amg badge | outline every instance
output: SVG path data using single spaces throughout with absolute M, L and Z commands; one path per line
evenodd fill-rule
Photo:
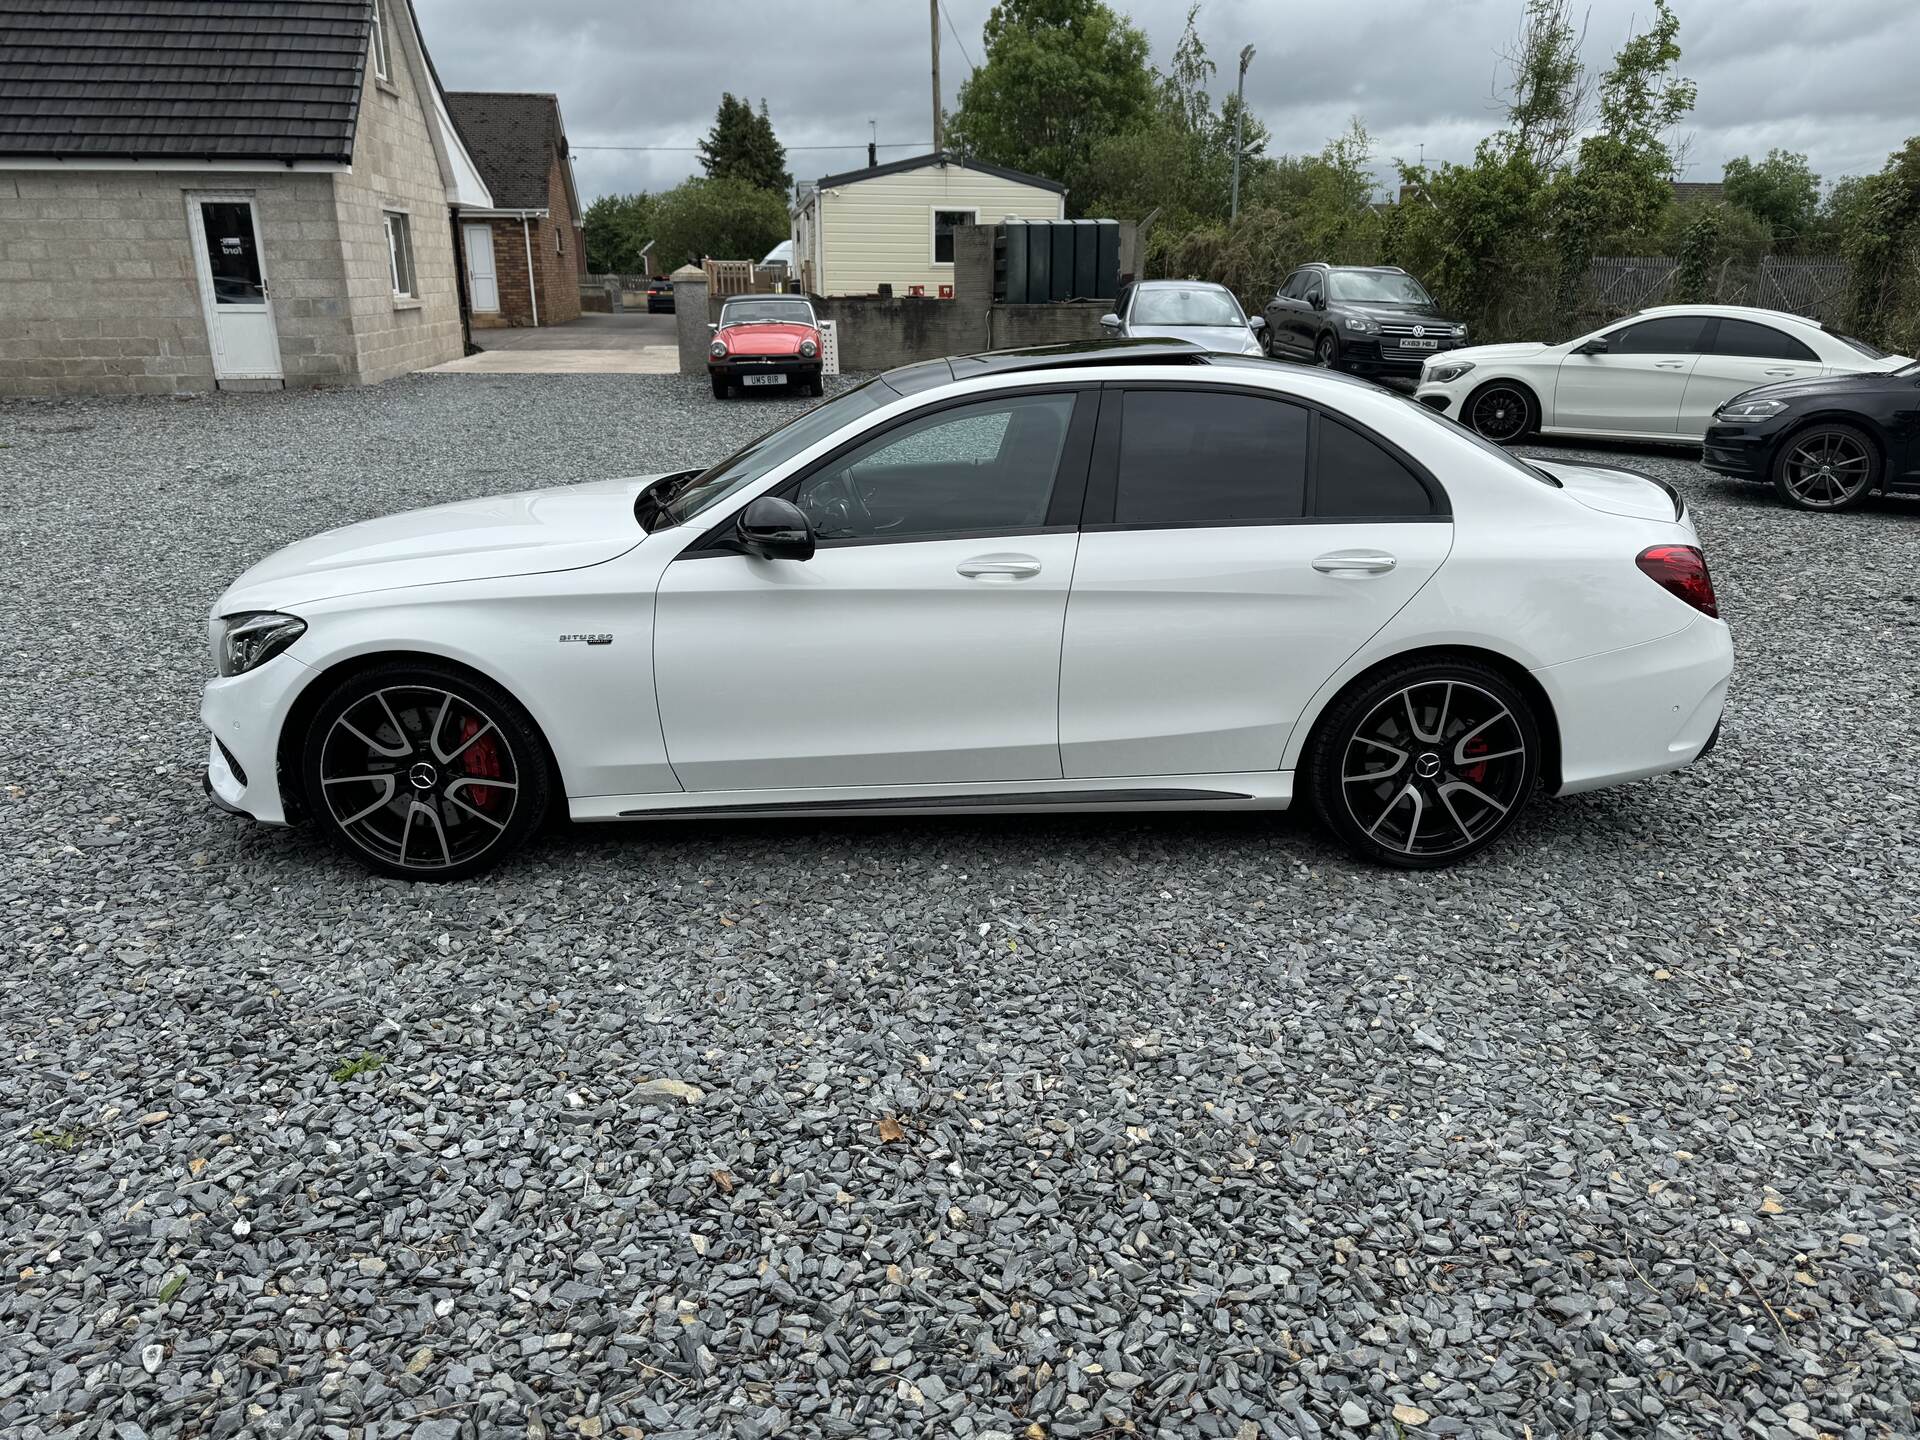
M 561 635 L 559 639 L 561 643 L 583 643 L 594 646 L 606 645 L 610 644 L 613 638 L 610 633 L 571 633 Z

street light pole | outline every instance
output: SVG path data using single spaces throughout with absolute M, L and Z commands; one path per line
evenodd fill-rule
M 1236 103 L 1230 220 L 1238 219 L 1239 199 L 1244 111 L 1244 83 L 1245 75 L 1255 53 L 1254 47 L 1250 44 L 1243 47 L 1240 53 L 1236 94 Z

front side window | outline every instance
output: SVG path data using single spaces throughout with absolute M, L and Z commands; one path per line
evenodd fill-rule
M 1276 296 L 1276 299 L 1303 299 L 1304 281 L 1303 272 L 1294 272 L 1286 281 Z
M 1706 321 L 1700 316 L 1665 316 L 1631 325 L 1614 332 L 1609 338 L 1609 352 L 1616 354 L 1699 354 L 1701 337 Z
M 385 0 L 372 0 L 372 49 L 374 65 L 377 76 L 382 80 L 390 79 L 390 65 L 387 33 L 385 28 L 383 12 Z
M 1711 352 L 1724 356 L 1817 362 L 1818 358 L 1809 346 L 1782 331 L 1771 326 L 1738 319 L 1720 318 Z
M 1303 285 L 1302 298 L 1308 303 L 1316 306 L 1322 303 L 1324 298 L 1324 291 L 1322 278 L 1319 272 L 1308 272 Z
M 976 212 L 972 210 L 935 210 L 932 217 L 933 233 L 933 244 L 932 257 L 934 264 L 954 264 L 954 231 L 957 226 L 975 223 Z
M 392 293 L 397 298 L 410 299 L 416 297 L 414 261 L 408 215 L 398 212 L 385 212 L 385 224 L 389 250 Z
M 1310 411 L 1287 402 L 1236 393 L 1175 390 L 1131 390 L 1123 394 L 1114 520 L 1117 524 L 1138 526 L 1254 524 L 1298 519 L 1303 515 Z
M 1131 319 L 1135 323 L 1176 327 L 1187 326 L 1236 326 L 1245 324 L 1245 318 L 1237 302 L 1229 292 L 1215 288 L 1149 288 L 1138 291 Z
M 1314 514 L 1323 519 L 1371 519 L 1423 517 L 1432 513 L 1433 505 L 1425 487 L 1405 463 L 1372 439 L 1332 419 L 1323 419 L 1318 432 Z
M 945 410 L 893 430 L 800 480 L 793 496 L 822 541 L 924 539 L 951 535 L 1009 533 L 1043 527 L 1075 400 L 1071 394 L 1008 397 Z
M 763 478 L 804 451 L 883 406 L 901 398 L 899 392 L 877 378 L 819 404 L 783 426 L 767 431 L 690 481 L 666 502 L 668 514 L 675 524 L 684 524 L 747 486 Z

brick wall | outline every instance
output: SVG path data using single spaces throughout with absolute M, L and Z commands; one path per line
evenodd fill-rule
M 500 300 L 500 318 L 506 325 L 527 326 L 533 324 L 526 242 L 523 238 L 522 222 L 518 219 L 497 219 L 492 222 L 496 279 Z M 528 220 L 527 228 L 530 235 L 533 222 Z M 543 299 L 542 321 L 546 319 Z
M 215 383 L 186 197 L 190 193 L 220 193 L 251 198 L 283 362 L 290 382 L 351 379 L 356 351 L 343 285 L 331 176 L 314 173 L 0 171 L 0 395 L 161 394 L 210 390 Z
M 537 270 L 541 283 L 541 319 L 543 324 L 560 324 L 580 316 L 579 285 L 582 237 L 568 201 L 563 169 L 557 158 L 549 165 L 548 188 L 548 218 L 537 223 L 540 255 Z

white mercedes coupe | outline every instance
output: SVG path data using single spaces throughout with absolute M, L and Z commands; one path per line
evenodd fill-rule
M 577 822 L 687 817 L 1287 807 L 1299 798 L 1356 854 L 1395 866 L 1432 867 L 1474 855 L 1508 828 L 1537 789 L 1563 795 L 1679 769 L 1716 739 L 1733 658 L 1692 522 L 1671 488 L 1618 468 L 1523 462 L 1402 396 L 1335 374 L 1157 340 L 1118 340 L 916 363 L 843 393 L 706 469 L 477 499 L 350 526 L 274 552 L 240 577 L 212 609 L 207 791 L 222 808 L 277 825 L 304 816 L 370 867 L 391 876 L 451 880 L 497 863 L 561 808 Z
M 1752 387 L 1830 375 L 1889 372 L 1909 362 L 1799 316 L 1771 310 L 1715 305 L 1678 305 L 1651 308 L 1559 345 L 1532 342 L 1464 347 L 1436 355 L 1422 367 L 1415 398 L 1496 442 L 1513 443 L 1532 433 L 1698 444 L 1721 404 Z

